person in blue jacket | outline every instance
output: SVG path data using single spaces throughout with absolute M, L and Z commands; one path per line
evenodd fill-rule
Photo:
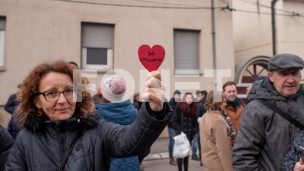
M 138 115 L 138 110 L 134 106 L 129 99 L 124 101 L 122 99 L 126 91 L 126 83 L 123 78 L 116 76 L 111 76 L 106 79 L 100 86 L 101 91 L 104 98 L 105 103 L 101 104 L 95 104 L 96 110 L 106 121 L 111 122 L 122 125 L 131 125 L 136 119 Z M 139 165 L 139 161 L 137 155 L 132 157 L 124 158 L 111 158 L 110 167 L 110 171 L 140 171 Z

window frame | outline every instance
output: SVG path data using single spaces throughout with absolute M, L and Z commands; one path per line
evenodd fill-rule
M 0 71 L 5 71 L 6 69 L 6 54 L 5 56 L 6 52 L 5 50 L 6 48 L 6 40 L 5 42 L 6 38 L 6 17 L 4 17 L 0 16 L 0 20 L 3 20 L 4 24 L 4 28 L 0 28 Z
M 113 69 L 113 49 L 110 49 L 104 48 L 107 49 L 107 65 L 100 64 L 98 65 L 91 64 L 87 64 L 87 50 L 88 48 L 86 47 L 84 48 L 82 48 L 82 68 L 85 69 L 97 69 L 97 72 L 106 72 L 112 69 Z M 95 48 L 98 49 L 100 48 Z
M 174 28 L 173 31 L 173 38 L 174 46 L 173 44 L 174 50 L 174 75 L 179 76 L 197 76 L 202 75 L 200 71 L 200 38 L 201 30 L 183 29 Z M 197 69 L 184 69 L 176 68 L 178 57 L 179 55 L 175 54 L 177 53 L 176 47 L 177 49 L 176 43 L 177 39 L 176 41 L 176 32 L 187 32 L 191 34 L 193 34 L 191 33 L 197 34 L 197 45 L 196 43 L 197 48 L 197 52 L 196 59 L 195 63 L 197 64 Z
M 81 23 L 81 67 L 82 69 L 86 69 L 97 70 L 97 73 L 105 73 L 109 71 L 114 69 L 114 40 L 115 24 L 100 23 L 82 22 Z M 102 26 L 109 27 L 113 27 L 113 35 L 111 35 L 112 39 L 112 41 L 110 38 L 109 42 L 113 42 L 111 45 L 106 47 L 102 46 L 90 45 L 88 46 L 84 45 L 84 40 L 85 38 L 87 43 L 87 39 L 84 37 L 86 36 L 85 34 L 84 27 L 91 27 L 88 25 L 90 25 L 94 27 L 104 27 Z M 95 64 L 97 65 L 87 63 L 87 51 L 89 48 L 92 49 L 107 49 L 107 63 L 106 65 L 100 64 Z M 103 30 L 104 28 L 100 29 Z

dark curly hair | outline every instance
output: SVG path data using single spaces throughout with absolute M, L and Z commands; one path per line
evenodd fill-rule
M 185 93 L 183 97 L 181 102 L 180 103 L 180 108 L 183 113 L 187 114 L 196 115 L 197 113 L 197 104 L 198 103 L 194 102 L 194 98 L 192 93 L 188 92 L 186 93 Z M 192 103 L 190 105 L 186 103 L 186 99 L 187 95 L 191 95 L 192 97 Z
M 86 85 L 82 84 L 82 78 L 79 71 L 73 72 L 73 70 L 66 61 L 60 60 L 54 62 L 44 63 L 40 64 L 33 69 L 23 82 L 23 85 L 21 89 L 22 98 L 21 99 L 21 104 L 17 111 L 16 117 L 22 126 L 22 124 L 31 113 L 41 118 L 47 118 L 46 114 L 40 109 L 36 108 L 35 101 L 38 95 L 34 92 L 37 92 L 39 87 L 40 81 L 46 74 L 50 72 L 54 72 L 63 73 L 69 76 L 73 81 L 74 85 L 77 89 L 82 91 L 77 91 L 77 98 L 82 98 L 81 101 L 77 99 L 76 106 L 75 110 L 80 111 L 82 117 L 87 117 L 92 106 L 91 97 L 90 93 L 86 89 Z

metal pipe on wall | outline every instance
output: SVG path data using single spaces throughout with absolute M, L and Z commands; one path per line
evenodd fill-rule
M 215 15 L 214 0 L 211 0 L 211 8 L 212 30 L 212 42 L 213 58 L 213 71 L 214 69 L 213 74 L 214 72 L 213 77 L 213 89 L 216 90 L 217 86 L 217 82 L 216 67 L 217 69 L 216 64 L 216 40 L 215 23 Z
M 272 27 L 272 37 L 273 51 L 273 55 L 276 55 L 276 29 L 275 25 L 276 27 L 275 16 L 275 7 L 274 9 L 275 3 L 278 1 L 276 0 L 272 0 L 271 3 L 271 11 Z

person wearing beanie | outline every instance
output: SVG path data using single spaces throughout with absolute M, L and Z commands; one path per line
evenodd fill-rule
M 177 164 L 173 157 L 173 151 L 174 141 L 173 137 L 177 135 L 176 134 L 173 128 L 172 121 L 171 119 L 170 122 L 168 124 L 169 143 L 168 150 L 169 148 L 169 157 L 170 159 L 169 164 L 173 165 L 177 165 Z M 171 98 L 169 103 L 171 107 L 173 110 L 174 112 L 176 107 L 176 106 L 179 101 L 180 101 L 181 93 L 179 90 L 175 90 L 173 94 L 173 97 Z
M 138 111 L 131 103 L 130 99 L 123 101 L 123 96 L 126 91 L 126 83 L 124 79 L 120 77 L 116 76 L 111 76 L 106 79 L 100 84 L 100 89 L 104 98 L 105 103 L 95 105 L 97 111 L 106 121 L 111 122 L 122 125 L 129 125 L 134 122 L 138 115 Z M 110 171 L 140 171 L 139 164 L 139 160 L 137 155 L 132 157 L 124 158 L 112 158 L 110 164 Z
M 126 87 L 126 83 L 124 79 L 120 77 L 116 76 L 112 76 L 105 79 L 105 80 L 100 86 L 101 92 L 106 101 L 111 102 L 118 102 L 122 100 L 124 93 L 125 95 Z

